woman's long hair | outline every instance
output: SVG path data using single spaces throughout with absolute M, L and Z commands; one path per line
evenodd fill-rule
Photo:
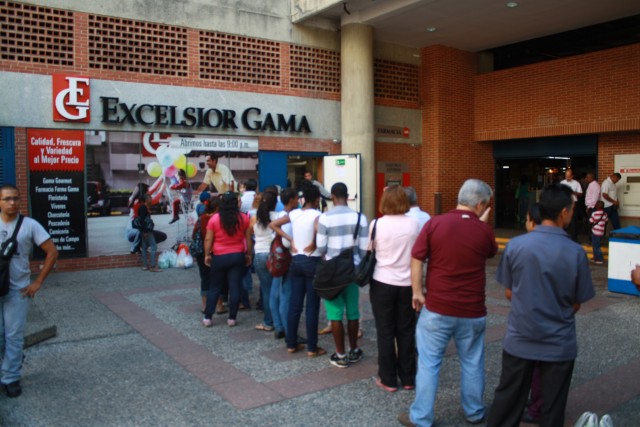
M 257 209 L 256 217 L 257 221 L 263 228 L 267 228 L 271 221 L 270 216 L 270 212 L 274 211 L 276 207 L 277 198 L 274 194 L 269 192 L 265 192 L 262 196 L 262 199 Z
M 220 220 L 223 230 L 230 236 L 235 235 L 237 231 L 239 231 L 241 226 L 240 215 L 238 204 L 238 197 L 237 193 L 228 192 L 221 195 L 218 213 L 220 216 Z

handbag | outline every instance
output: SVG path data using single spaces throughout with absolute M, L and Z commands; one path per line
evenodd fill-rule
M 353 275 L 353 281 L 361 287 L 364 287 L 371 282 L 376 263 L 375 238 L 376 234 L 377 220 L 376 220 L 372 231 L 371 240 L 369 244 L 369 248 L 359 264 L 355 267 Z
M 11 259 L 17 250 L 17 235 L 23 221 L 23 216 L 19 214 L 18 220 L 11 237 L 0 244 L 0 296 L 5 296 L 8 294 L 10 287 L 10 265 Z
M 281 236 L 277 235 L 272 242 L 266 263 L 266 268 L 273 277 L 283 277 L 289 269 L 292 257 L 290 250 L 284 246 Z
M 314 289 L 319 297 L 329 300 L 335 299 L 354 279 L 354 246 L 343 250 L 337 256 L 327 260 L 320 260 L 317 266 L 312 283 Z M 359 212 L 355 231 L 353 237 L 355 243 L 359 232 L 361 215 Z

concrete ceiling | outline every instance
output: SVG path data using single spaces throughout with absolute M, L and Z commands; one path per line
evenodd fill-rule
M 346 1 L 326 0 L 293 0 L 293 22 L 304 25 L 334 25 L 336 29 L 350 23 L 360 23 L 373 26 L 375 40 L 417 48 L 440 44 L 472 52 L 481 51 L 618 19 L 640 14 L 640 0 L 512 0 L 518 7 L 507 7 L 508 0 L 350 0 Z

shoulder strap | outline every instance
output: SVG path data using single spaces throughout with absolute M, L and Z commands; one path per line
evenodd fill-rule
M 10 239 L 11 240 L 16 241 L 17 235 L 23 221 L 24 216 L 20 214 L 18 214 L 18 221 L 15 227 L 12 235 Z
M 356 248 L 358 247 L 358 240 L 357 240 L 359 232 L 360 225 L 361 213 L 359 212 L 357 212 L 358 216 L 355 230 L 353 236 L 353 247 Z
M 353 237 L 354 241 L 357 238 L 360 226 L 361 213 L 359 212 L 357 213 L 358 215 L 356 227 L 354 232 Z
M 376 230 L 378 219 L 376 219 L 374 225 L 374 227 L 372 231 L 372 235 L 371 240 L 375 242 Z

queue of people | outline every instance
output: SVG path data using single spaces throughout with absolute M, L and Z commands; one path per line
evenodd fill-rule
M 419 209 L 414 188 L 395 186 L 385 188 L 378 208 L 382 216 L 369 222 L 365 216 L 347 207 L 348 189 L 343 183 L 336 183 L 328 193 L 334 207 L 323 214 L 319 209 L 321 191 L 317 182 L 304 181 L 299 192 L 287 188 L 279 195 L 276 188 L 256 194 L 254 182 L 247 183 L 247 197 L 228 191 L 208 206 L 198 222 L 204 235 L 204 253 L 198 258 L 203 302 L 203 325 L 210 328 L 228 289 L 228 325 L 235 327 L 248 269 L 252 265 L 259 279 L 263 319 L 254 329 L 273 333 L 276 339 L 284 338 L 288 354 L 304 350 L 311 359 L 328 353 L 318 345 L 320 300 L 312 285 L 319 260 L 334 258 L 344 249 L 353 247 L 355 265 L 368 249 L 375 248 L 377 261 L 370 285 L 370 300 L 375 323 L 378 352 L 378 374 L 373 383 L 389 393 L 415 389 L 416 397 L 408 411 L 397 418 L 405 426 L 430 426 L 434 424 L 439 374 L 448 342 L 454 340 L 461 368 L 460 390 L 461 405 L 468 423 L 501 426 L 532 420 L 546 426 L 562 425 L 576 353 L 575 315 L 581 304 L 595 296 L 587 258 L 581 247 L 570 239 L 565 229 L 575 232 L 577 198 L 583 194 L 570 170 L 562 183 L 548 185 L 541 193 L 540 203 L 528 208 L 525 223 L 530 233 L 510 240 L 496 274 L 512 307 L 503 344 L 502 375 L 490 410 L 484 405 L 484 337 L 487 312 L 485 304 L 486 260 L 498 253 L 495 237 L 488 223 L 493 192 L 484 181 L 469 179 L 460 188 L 456 209 L 433 218 Z M 360 291 L 356 283 L 348 285 L 334 300 L 323 300 L 336 348 L 327 361 L 337 368 L 346 368 L 364 357 L 358 344 Z M 593 224 L 594 262 L 601 263 L 600 240 L 608 219 L 606 201 L 614 196 L 606 180 L 600 198 L 591 209 L 589 221 Z M 282 277 L 273 277 L 266 266 L 272 240 L 278 235 L 289 245 L 292 257 L 289 271 Z M 306 338 L 298 336 L 298 327 L 304 309 Z M 535 286 L 549 288 L 542 299 Z M 590 185 L 586 192 L 592 199 L 594 189 Z M 535 401 L 527 405 L 530 389 Z M 615 173 L 609 179 L 614 185 L 618 178 Z M 548 257 L 549 248 L 553 248 L 554 256 Z

